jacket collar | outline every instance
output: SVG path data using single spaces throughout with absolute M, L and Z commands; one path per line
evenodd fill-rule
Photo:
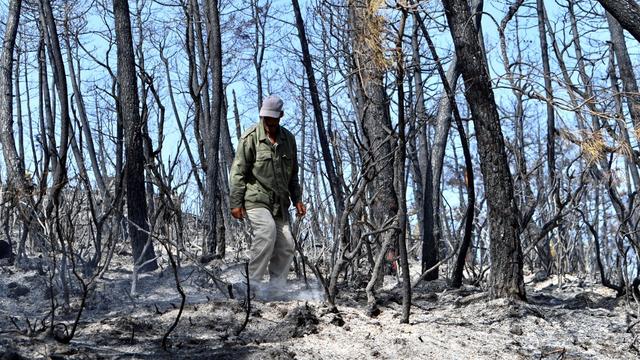
M 261 142 L 265 141 L 266 142 L 270 144 L 270 142 L 267 135 L 262 118 L 260 118 L 256 131 L 257 131 L 258 141 Z M 281 144 L 282 143 L 286 140 L 284 132 L 282 128 L 282 126 L 279 126 L 278 132 L 276 136 L 277 143 Z

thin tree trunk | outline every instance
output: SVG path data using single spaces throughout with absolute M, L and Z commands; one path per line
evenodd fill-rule
M 236 136 L 236 140 L 240 140 L 241 134 L 242 134 L 240 117 L 238 108 L 237 104 L 237 100 L 235 90 L 232 90 L 233 98 L 234 117 L 235 123 Z
M 15 63 L 15 90 L 16 114 L 17 130 L 18 150 L 18 154 L 21 168 L 25 170 L 25 161 L 24 138 L 24 131 L 22 111 L 22 105 L 20 83 L 20 57 L 22 53 L 21 49 L 17 47 Z M 25 57 L 29 54 L 25 53 L 24 55 Z
M 552 215 L 560 204 L 560 191 L 559 179 L 556 174 L 556 161 L 555 138 L 556 133 L 555 124 L 555 111 L 553 105 L 553 98 L 554 98 L 551 75 L 548 46 L 544 4 L 543 0 L 536 0 L 536 4 L 538 25 L 538 30 L 543 68 L 546 103 L 547 132 L 546 141 L 548 175 L 548 183 L 552 188 L 552 196 L 553 200 L 550 205 Z M 537 248 L 541 265 L 547 273 L 551 267 L 551 255 L 550 251 L 549 240 L 541 241 Z
M 396 44 L 396 65 L 397 67 L 396 82 L 398 97 L 398 129 L 399 143 L 396 152 L 397 181 L 399 185 L 397 190 L 399 207 L 397 215 L 398 231 L 398 244 L 403 283 L 403 292 L 402 317 L 400 322 L 408 324 L 409 320 L 411 304 L 411 285 L 408 260 L 406 238 L 407 217 L 406 194 L 405 168 L 406 156 L 406 139 L 405 132 L 406 128 L 404 92 L 404 77 L 405 73 L 404 64 L 404 57 L 402 49 L 407 13 L 406 8 L 402 8 L 402 12 Z
M 223 100 L 222 65 L 222 53 L 221 42 L 220 23 L 217 0 L 207 0 L 207 7 L 208 28 L 209 35 L 208 39 L 209 59 L 208 65 L 211 75 L 211 88 L 212 92 L 211 105 L 211 114 L 207 128 L 207 165 L 206 178 L 207 193 L 205 197 L 206 204 L 210 207 L 206 214 L 208 226 L 206 254 L 214 254 L 216 251 L 218 238 L 224 235 L 219 233 L 218 221 L 222 222 L 224 220 L 219 215 L 218 173 L 220 133 L 222 117 Z
M 119 111 L 122 117 L 125 133 L 126 173 L 126 188 L 129 225 L 129 235 L 132 246 L 135 265 L 146 264 L 139 270 L 144 271 L 153 271 L 158 267 L 152 242 L 147 247 L 149 226 L 147 210 L 147 203 L 144 177 L 145 179 L 142 129 L 143 125 L 139 110 L 139 102 L 131 26 L 128 1 L 124 0 L 113 0 L 117 49 L 117 67 Z
M 8 174 L 10 189 L 26 189 L 26 185 L 24 181 L 24 170 L 21 165 L 13 134 L 13 100 L 12 96 L 13 66 L 13 57 L 22 2 L 21 0 L 11 0 L 9 4 L 9 9 L 6 28 L 4 35 L 2 50 L 2 54 L 0 58 L 0 130 L 4 159 Z
M 308 80 L 314 115 L 318 129 L 318 133 L 320 145 L 333 199 L 336 207 L 336 216 L 339 218 L 344 208 L 344 195 L 342 189 L 343 187 L 340 180 L 337 176 L 332 154 L 331 154 L 325 128 L 319 94 L 314 72 L 303 20 L 298 0 L 292 0 L 296 20 L 296 24 L 303 54 L 303 62 Z
M 29 75 L 27 69 L 28 60 L 28 56 L 24 56 L 24 69 L 25 67 L 24 76 L 25 85 L 26 101 L 27 111 L 29 126 L 29 135 L 32 160 L 34 165 L 34 178 L 39 180 L 40 176 L 38 154 L 36 149 L 36 145 L 37 139 L 34 132 L 33 127 L 33 111 L 31 107 L 31 102 L 30 98 L 31 94 L 30 89 L 28 78 Z
M 422 272 L 436 265 L 438 261 L 438 250 L 443 234 L 441 214 L 441 193 L 442 173 L 447 141 L 451 124 L 452 105 L 448 96 L 444 94 L 439 100 L 437 113 L 435 117 L 435 134 L 433 144 L 429 151 L 430 161 L 426 171 L 425 186 L 423 204 L 424 220 L 421 231 L 422 241 Z M 454 54 L 446 74 L 446 80 L 453 93 L 455 93 L 460 72 L 458 66 L 458 57 Z M 476 15 L 474 21 L 476 28 L 480 28 L 480 23 L 483 5 L 483 0 L 472 0 L 472 7 Z M 414 17 L 425 37 L 429 36 L 425 25 L 418 13 L 414 11 Z M 425 280 L 434 280 L 438 278 L 439 274 L 438 268 L 426 275 Z M 480 31 L 477 37 L 481 37 Z
M 82 126 L 82 129 L 85 136 L 86 147 L 91 163 L 91 168 L 101 195 L 109 202 L 110 195 L 107 191 L 102 171 L 97 158 L 94 142 L 86 111 L 86 107 L 84 102 L 84 98 L 80 88 L 79 79 L 79 74 L 77 77 L 72 59 L 70 38 L 69 19 L 65 17 L 64 26 L 65 34 L 64 39 L 67 50 L 67 67 L 69 70 L 69 76 L 71 80 L 74 98 Z
M 200 194 L 204 194 L 204 185 L 203 185 L 195 158 L 191 149 L 190 143 L 186 135 L 184 127 L 180 118 L 180 114 L 176 103 L 169 68 L 169 62 L 162 52 L 160 52 L 160 57 L 164 64 L 164 67 L 167 78 L 167 89 L 178 128 L 180 132 L 181 138 L 185 145 L 185 149 L 192 168 L 192 172 L 196 181 Z
M 302 194 L 304 194 L 305 186 L 305 180 L 306 156 L 306 150 L 305 152 L 306 143 L 307 121 L 306 123 L 307 113 L 307 104 L 305 95 L 304 77 L 303 79 L 303 83 L 300 89 L 301 93 L 300 101 L 301 103 L 301 120 L 300 118 L 301 126 L 300 132 L 301 134 L 301 140 L 299 150 L 301 154 L 297 157 L 300 159 L 299 174 L 299 182 Z
M 254 24 L 254 51 L 253 62 L 256 73 L 257 89 L 257 101 L 258 109 L 261 107 L 263 98 L 262 67 L 266 45 L 266 21 L 268 14 L 269 6 L 259 7 L 259 0 L 253 0 L 251 4 Z M 261 14 L 262 12 L 262 17 L 265 20 L 261 20 Z
M 201 165 L 204 172 L 207 173 L 208 165 L 205 152 L 206 142 L 203 138 L 203 134 L 209 134 L 208 128 L 211 114 L 210 108 L 208 66 L 204 41 L 205 38 L 202 31 L 202 26 L 203 22 L 200 15 L 199 0 L 190 0 L 187 15 L 187 54 L 189 58 L 190 94 L 194 103 L 195 112 L 194 119 L 194 133 Z M 208 212 L 207 204 L 206 203 L 203 211 Z M 209 27 L 209 17 L 206 15 L 207 23 Z

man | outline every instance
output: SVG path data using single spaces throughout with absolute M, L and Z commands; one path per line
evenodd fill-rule
M 252 282 L 261 282 L 268 271 L 270 285 L 281 286 L 285 283 L 295 250 L 295 245 L 290 228 L 288 207 L 293 203 L 298 217 L 304 216 L 306 212 L 298 179 L 297 149 L 294 135 L 278 124 L 284 115 L 282 99 L 273 95 L 264 99 L 259 113 L 260 117 L 259 123 L 249 129 L 241 136 L 230 174 L 230 204 L 232 216 L 240 220 L 247 217 L 253 229 L 254 239 L 250 253 L 249 276 Z

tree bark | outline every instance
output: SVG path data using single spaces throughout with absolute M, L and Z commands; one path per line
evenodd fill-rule
M 263 62 L 266 45 L 266 21 L 268 16 L 269 6 L 259 7 L 259 0 L 252 0 L 251 7 L 252 5 L 252 13 L 254 25 L 254 47 L 253 62 L 256 73 L 257 102 L 258 110 L 261 107 L 263 98 L 262 69 Z M 261 12 L 262 14 L 262 21 L 261 18 Z
M 614 51 L 618 64 L 619 71 L 623 86 L 624 96 L 627 102 L 631 119 L 633 124 L 636 129 L 640 129 L 640 91 L 639 91 L 633 65 L 626 44 L 622 28 L 619 23 L 608 11 L 606 15 Z
M 543 0 L 536 0 L 538 24 L 538 29 L 543 67 L 545 94 L 547 100 L 546 105 L 547 131 L 546 142 L 548 174 L 548 182 L 552 187 L 552 195 L 555 206 L 551 205 L 552 210 L 556 208 L 560 205 L 560 197 L 558 179 L 556 174 L 555 125 L 555 111 L 553 105 L 553 96 L 554 98 L 552 83 L 547 39 L 547 35 L 544 5 Z M 545 240 L 538 245 L 539 263 L 547 273 L 551 267 L 551 258 L 549 240 Z
M 425 215 L 425 220 L 422 225 L 421 233 L 422 239 L 422 272 L 436 265 L 438 261 L 439 245 L 442 239 L 443 233 L 441 215 L 441 192 L 442 174 L 446 147 L 451 125 L 452 104 L 446 94 L 439 99 L 438 108 L 435 118 L 435 132 L 433 144 L 430 150 L 430 159 L 426 173 L 423 207 L 423 211 Z M 455 53 L 446 74 L 446 81 L 454 94 L 460 74 L 457 57 Z M 475 12 L 474 23 L 479 30 L 483 5 L 483 0 L 472 0 L 471 5 Z M 416 11 L 414 15 L 425 37 L 429 36 L 424 22 Z M 438 278 L 439 274 L 438 268 L 426 275 L 425 280 L 434 280 Z M 478 32 L 478 37 L 481 38 L 481 32 Z
M 9 9 L 6 28 L 3 41 L 2 52 L 0 59 L 0 140 L 2 144 L 4 159 L 8 174 L 9 182 L 11 188 L 25 189 L 24 176 L 24 171 L 20 163 L 13 133 L 13 96 L 12 92 L 13 70 L 13 58 L 22 2 L 21 0 L 12 0 L 9 4 Z
M 463 273 L 464 267 L 466 263 L 466 256 L 471 243 L 475 213 L 475 189 L 473 167 L 467 135 L 455 100 L 455 95 L 449 83 L 434 44 L 429 35 L 418 13 L 414 14 L 418 22 L 423 31 L 425 38 L 439 74 L 454 117 L 459 135 L 464 157 L 465 165 L 465 172 L 464 176 L 467 193 L 467 207 L 464 218 L 465 222 L 465 232 L 460 244 L 458 253 L 451 281 L 452 287 L 458 288 L 462 285 Z M 459 202 L 463 204 L 462 197 Z M 427 271 L 425 270 L 423 262 L 423 272 Z
M 613 15 L 623 28 L 631 33 L 636 40 L 640 42 L 640 5 L 634 0 L 597 0 L 611 15 Z
M 397 182 L 399 185 L 397 189 L 399 206 L 397 214 L 397 222 L 399 231 L 398 240 L 398 245 L 403 282 L 402 286 L 403 290 L 402 316 L 401 323 L 409 323 L 410 310 L 411 306 L 411 286 L 408 259 L 406 239 L 407 217 L 406 194 L 405 168 L 406 156 L 406 142 L 405 129 L 406 131 L 404 81 L 405 71 L 404 56 L 402 48 L 407 16 L 407 10 L 403 7 L 396 43 L 396 81 L 398 101 L 398 134 L 399 140 L 398 147 L 396 151 Z
M 105 184 L 103 174 L 100 167 L 96 153 L 94 142 L 84 100 L 79 81 L 79 76 L 76 75 L 71 53 L 71 49 L 69 21 L 67 13 L 67 18 L 65 18 L 64 25 L 65 34 L 64 39 L 67 50 L 67 66 L 72 86 L 73 93 L 82 127 L 86 142 L 86 146 L 91 164 L 91 168 L 101 195 L 109 202 L 110 197 Z
M 242 133 L 241 126 L 241 124 L 239 112 L 237 104 L 237 100 L 235 90 L 232 90 L 233 99 L 233 103 L 234 119 L 235 124 L 236 140 L 239 141 Z
M 216 253 L 218 239 L 225 234 L 218 227 L 223 224 L 223 220 L 219 215 L 220 197 L 218 193 L 218 174 L 220 134 L 222 115 L 223 101 L 222 56 L 220 22 L 218 6 L 218 0 L 207 0 L 208 31 L 209 67 L 211 75 L 211 112 L 206 136 L 207 142 L 207 161 L 206 182 L 207 192 L 204 199 L 209 207 L 206 214 L 209 227 L 207 237 L 206 255 Z
M 17 105 L 16 108 L 17 135 L 18 145 L 18 153 L 20 165 L 21 169 L 25 169 L 25 163 L 24 130 L 22 115 L 22 105 L 20 85 L 20 59 L 21 51 L 18 46 L 16 53 L 16 57 L 15 61 L 16 65 L 15 70 L 15 100 Z M 29 54 L 25 53 L 25 57 Z M 24 71 L 27 71 L 26 67 Z
M 133 251 L 134 265 L 146 264 L 139 269 L 146 272 L 155 270 L 158 266 L 155 260 L 155 252 L 148 233 L 149 229 L 145 184 L 145 175 L 142 130 L 143 125 L 139 110 L 139 103 L 137 82 L 128 0 L 113 0 L 117 49 L 117 67 L 119 111 L 122 117 L 125 135 L 125 157 L 127 214 L 129 221 L 129 235 Z
M 442 0 L 459 62 L 458 64 L 466 86 L 465 96 L 469 104 L 475 127 L 487 201 L 491 240 L 490 251 L 492 263 L 490 293 L 492 297 L 501 297 L 526 299 L 523 277 L 523 261 L 519 236 L 517 213 L 513 191 L 513 186 L 496 104 L 485 57 L 479 42 L 475 27 L 468 26 L 467 21 L 472 15 L 467 0 Z
M 392 156 L 394 152 L 391 134 L 393 133 L 389 111 L 389 100 L 384 87 L 384 51 L 382 47 L 383 22 L 371 0 L 354 0 L 349 2 L 349 18 L 353 33 L 352 42 L 354 57 L 355 88 L 358 93 L 358 103 L 353 105 L 357 108 L 366 143 L 366 152 L 363 156 L 370 158 L 373 165 L 369 170 L 367 177 L 373 179 L 372 185 L 375 193 L 371 205 L 372 222 L 377 226 L 381 226 L 390 219 L 398 215 L 398 200 L 394 185 L 394 160 Z M 389 230 L 381 233 L 381 244 L 371 278 L 367 286 L 367 294 L 369 307 L 375 306 L 375 299 L 373 293 L 373 289 L 381 278 L 379 272 L 381 263 L 388 248 L 397 244 L 398 234 L 397 230 Z

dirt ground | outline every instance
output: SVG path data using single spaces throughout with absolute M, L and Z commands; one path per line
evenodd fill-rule
M 323 303 L 323 292 L 311 283 L 309 289 L 300 281 L 292 280 L 287 289 L 265 300 L 260 293 L 252 299 L 249 321 L 241 333 L 236 335 L 246 316 L 246 301 L 238 299 L 230 299 L 218 289 L 200 265 L 183 266 L 179 275 L 186 295 L 186 304 L 179 323 L 168 338 L 166 351 L 161 346 L 163 336 L 175 321 L 181 300 L 171 268 L 140 276 L 136 296 L 130 296 L 131 273 L 124 260 L 93 284 L 75 336 L 68 345 L 57 342 L 43 328 L 43 323 L 48 324 L 51 306 L 47 274 L 36 269 L 26 271 L 10 266 L 0 266 L 0 354 L 31 359 L 53 358 L 85 359 L 114 358 L 138 359 L 177 358 L 210 359 L 564 359 L 639 359 L 640 355 L 638 307 L 632 299 L 616 299 L 613 292 L 589 281 L 568 276 L 560 289 L 555 278 L 536 283 L 528 282 L 528 303 L 503 300 L 490 300 L 482 289 L 467 285 L 457 290 L 448 289 L 443 281 L 428 282 L 415 289 L 410 324 L 400 324 L 401 296 L 392 291 L 397 278 L 388 276 L 381 294 L 380 314 L 374 318 L 367 316 L 366 295 L 361 291 L 343 291 L 338 303 L 338 313 L 334 313 Z M 55 323 L 72 324 L 79 306 L 79 289 L 73 288 L 70 309 L 57 308 Z M 239 275 L 229 268 L 227 279 Z M 55 297 L 61 303 L 61 294 Z

